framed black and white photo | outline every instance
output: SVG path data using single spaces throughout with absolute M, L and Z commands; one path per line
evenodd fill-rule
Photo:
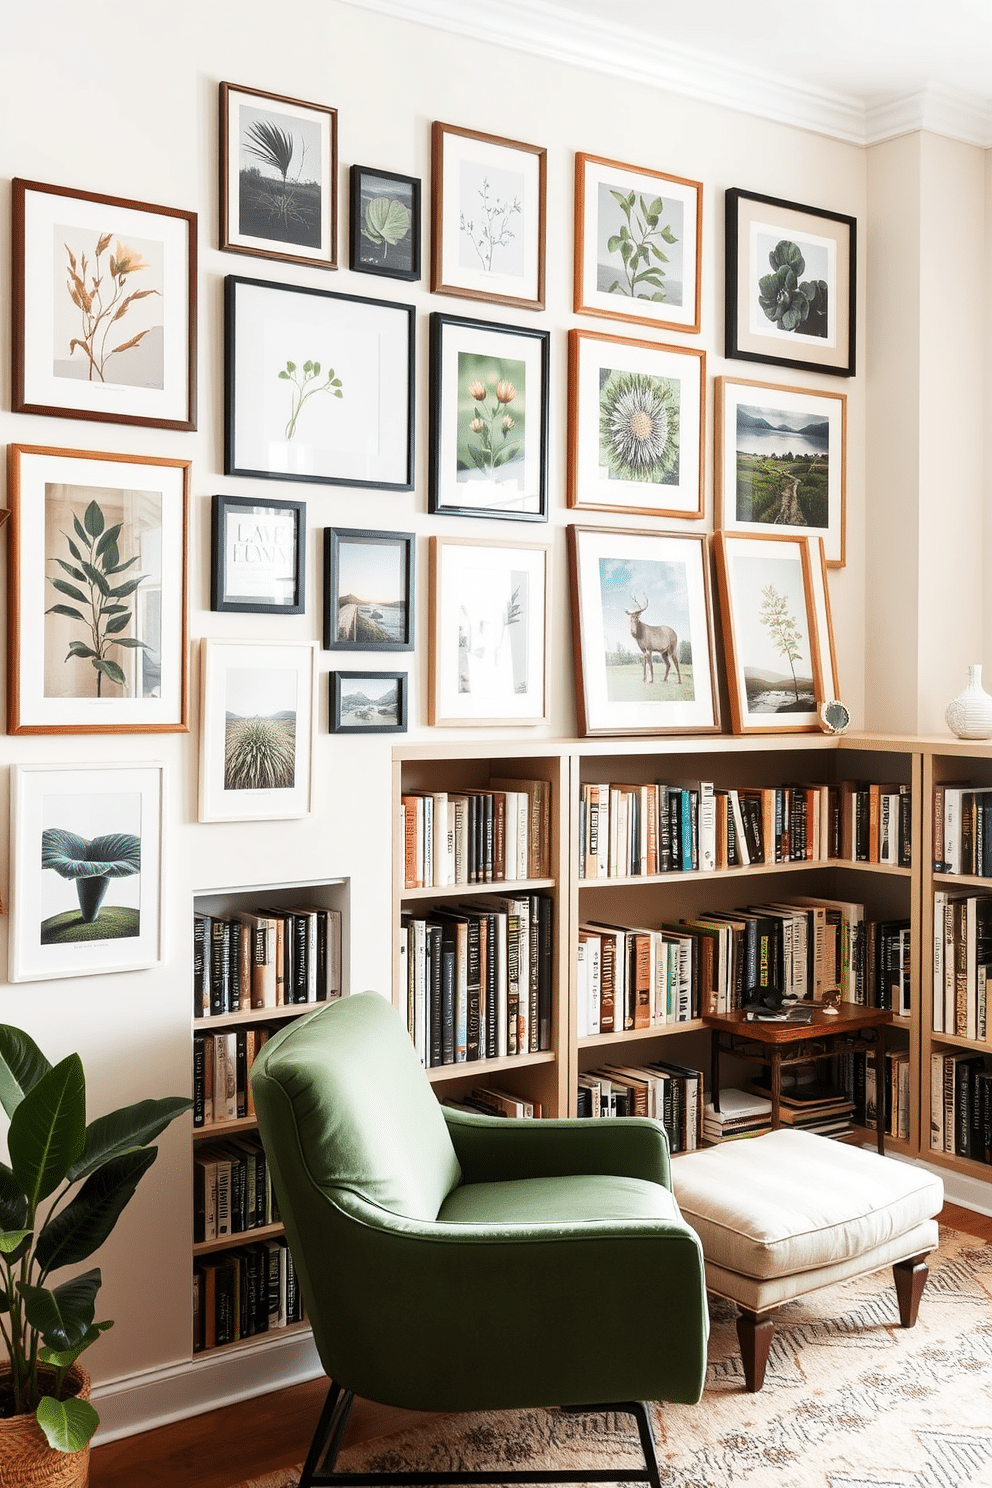
M 856 218 L 735 188 L 726 191 L 726 243 L 725 350 L 728 357 L 842 376 L 856 375 Z
M 407 730 L 407 674 L 402 672 L 332 671 L 329 675 L 329 731 L 338 734 L 399 733 Z
M 301 501 L 261 501 L 225 495 L 213 495 L 212 510 L 211 609 L 215 611 L 262 613 L 301 614 L 305 609 L 305 572 L 306 504 Z
M 414 597 L 415 535 L 411 532 L 326 528 L 324 532 L 324 593 L 323 634 L 325 650 L 413 650 L 414 638 Z
M 354 271 L 413 281 L 419 280 L 421 273 L 421 181 L 417 178 L 353 164 L 350 170 L 350 269 Z
M 337 109 L 224 82 L 220 84 L 221 220 L 220 248 L 331 269 L 337 268 Z

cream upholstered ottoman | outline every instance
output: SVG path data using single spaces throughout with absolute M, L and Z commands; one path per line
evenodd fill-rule
M 901 1325 L 913 1327 L 928 1272 L 924 1257 L 938 1242 L 936 1215 L 944 1202 L 942 1181 L 921 1168 L 800 1131 L 780 1129 L 752 1139 L 740 1139 L 678 1157 L 672 1162 L 673 1184 L 682 1214 L 700 1236 L 705 1258 L 707 1288 L 739 1305 L 737 1326 L 747 1390 L 761 1390 L 778 1307 L 783 1303 L 839 1281 L 893 1265 Z

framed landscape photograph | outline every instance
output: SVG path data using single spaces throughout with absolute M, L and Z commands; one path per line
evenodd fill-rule
M 415 314 L 413 306 L 231 276 L 226 279 L 225 395 L 225 474 L 398 490 L 413 489 L 414 408 L 413 361 Z
M 421 275 L 421 180 L 417 178 L 352 164 L 350 171 L 350 269 L 354 271 L 413 281 L 419 280 Z
M 576 154 L 574 308 L 576 312 L 634 321 L 657 328 L 697 332 L 700 328 L 702 183 L 590 155 Z
M 549 547 L 542 545 L 506 545 L 445 537 L 431 537 L 431 646 L 429 676 L 429 724 L 462 726 L 546 723 L 546 671 Z
M 328 528 L 324 530 L 324 578 L 323 645 L 326 650 L 413 650 L 414 641 L 414 596 L 415 534 L 408 532 Z
M 299 614 L 305 611 L 306 504 L 301 501 L 261 501 L 225 495 L 213 495 L 212 504 L 211 603 L 212 611 Z
M 718 731 L 719 720 L 705 536 L 569 526 L 568 531 L 578 723 L 580 734 L 641 734 Z
M 684 518 L 704 517 L 705 352 L 696 349 L 656 345 L 575 329 L 569 331 L 568 503 L 570 507 Z
M 435 314 L 431 316 L 430 363 L 430 448 L 428 508 L 429 512 L 538 521 L 547 520 L 548 368 L 550 333 Z
M 407 674 L 398 672 L 331 671 L 329 675 L 330 696 L 329 701 L 330 732 L 344 734 L 390 733 L 405 732 L 407 728 Z
M 220 84 L 221 249 L 333 269 L 337 267 L 337 110 L 225 82 Z
M 437 122 L 432 128 L 432 291 L 541 310 L 545 302 L 546 149 Z
M 843 376 L 854 376 L 856 359 L 856 218 L 734 188 L 726 191 L 726 305 L 725 353 L 729 357 Z
M 13 411 L 190 431 L 196 427 L 196 301 L 197 219 L 195 213 L 15 178 L 13 186 Z
M 8 481 L 11 510 L 8 646 L 8 732 L 12 734 L 185 731 L 187 727 L 186 595 L 188 461 L 15 445 L 8 446 Z
M 715 526 L 730 531 L 792 533 L 824 538 L 828 565 L 841 568 L 845 562 L 846 448 L 846 394 L 717 377 L 716 382 L 716 509 Z
M 205 639 L 201 648 L 201 715 L 199 813 L 200 822 L 294 818 L 310 813 L 316 643 L 259 643 Z
M 162 805 L 163 765 L 144 762 L 139 764 L 13 765 L 10 771 L 10 914 L 9 981 L 53 979 L 131 970 L 152 965 L 161 959 Z
M 714 538 L 732 722 L 734 733 L 819 731 L 819 706 L 825 700 L 809 540 L 803 537 L 717 533 Z

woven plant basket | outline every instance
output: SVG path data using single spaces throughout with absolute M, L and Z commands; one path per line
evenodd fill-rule
M 88 1480 L 89 1446 L 75 1453 L 68 1454 L 51 1449 L 33 1414 L 0 1418 L 0 1488 L 86 1488 Z M 69 1371 L 67 1381 L 70 1393 L 85 1401 L 89 1398 L 91 1381 L 87 1372 L 76 1363 Z M 0 1366 L 0 1390 L 9 1378 L 9 1366 Z

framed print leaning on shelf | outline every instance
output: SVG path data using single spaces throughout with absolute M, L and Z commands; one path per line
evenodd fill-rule
M 8 976 L 11 982 L 62 978 L 135 969 L 152 965 L 161 958 L 162 812 L 163 765 L 144 762 L 139 764 L 13 765 L 10 772 L 11 835 L 10 840 L 11 927 Z
M 705 352 L 696 349 L 664 346 L 574 329 L 569 332 L 568 505 L 574 507 L 683 518 L 703 518 Z
M 301 614 L 305 608 L 306 503 L 299 501 L 261 501 L 225 495 L 214 495 L 212 502 L 211 605 L 213 611 L 285 614 Z
M 407 731 L 407 673 L 383 672 L 331 671 L 329 675 L 330 696 L 329 701 L 330 732 L 344 734 L 393 733 Z
M 13 445 L 8 447 L 8 485 L 12 513 L 9 585 L 8 733 L 185 732 L 187 725 L 186 598 L 186 545 L 189 461 Z
M 432 537 L 430 586 L 431 644 L 429 675 L 429 722 L 433 725 L 462 725 L 539 724 L 547 721 L 546 682 L 549 547 L 543 545 L 490 543 L 449 537 Z
M 414 641 L 414 597 L 415 535 L 411 532 L 326 528 L 324 532 L 324 586 L 323 647 L 329 650 L 413 650 Z
M 582 734 L 642 734 L 717 731 L 719 722 L 705 537 L 598 528 L 568 527 L 578 726 Z
M 204 639 L 201 649 L 201 713 L 199 815 L 200 822 L 294 818 L 307 815 L 311 808 L 315 643 L 260 643 Z
M 821 701 L 838 701 L 841 697 L 841 692 L 834 639 L 828 582 L 827 563 L 823 538 L 810 538 L 810 567 L 814 614 L 819 645 L 823 697 Z
M 197 222 L 196 213 L 30 181 L 13 180 L 13 411 L 185 430 L 196 427 L 196 296 Z
M 545 308 L 546 149 L 437 122 L 432 128 L 432 291 L 534 309 Z
M 417 178 L 353 164 L 350 171 L 350 269 L 354 271 L 413 281 L 419 280 L 421 273 L 421 181 Z
M 825 699 L 809 540 L 805 537 L 744 535 L 717 532 L 714 540 L 732 721 L 734 733 L 819 731 L 819 707 Z
M 574 308 L 576 312 L 634 321 L 661 329 L 700 331 L 702 183 L 586 154 L 576 154 Z
M 413 361 L 415 314 L 413 306 L 228 275 L 226 282 L 225 360 L 225 474 L 401 490 L 413 489 L 414 402 Z
M 725 352 L 728 357 L 844 376 L 855 375 L 856 337 L 856 218 L 734 188 L 726 191 L 726 241 Z
M 716 403 L 716 509 L 715 526 L 733 532 L 774 532 L 823 537 L 829 565 L 842 568 L 845 562 L 846 452 L 846 394 L 720 377 L 715 379 Z
M 549 332 L 436 314 L 431 315 L 429 512 L 540 521 L 547 520 L 547 477 Z
M 337 268 L 337 109 L 226 83 L 220 84 L 221 249 L 332 269 Z

